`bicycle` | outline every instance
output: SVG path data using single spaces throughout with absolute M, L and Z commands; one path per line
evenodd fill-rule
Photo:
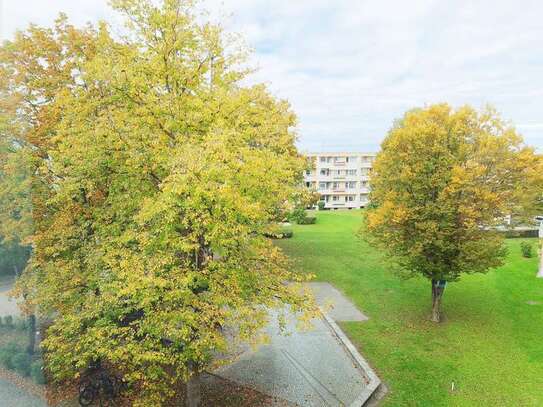
M 122 392 L 126 390 L 126 383 L 122 380 L 113 375 L 109 375 L 104 371 L 100 369 L 98 373 L 92 377 L 88 377 L 86 381 L 80 385 L 79 392 L 79 404 L 83 407 L 91 406 L 96 401 L 98 401 L 100 406 L 104 406 L 104 400 L 108 403 L 112 401 L 119 396 Z

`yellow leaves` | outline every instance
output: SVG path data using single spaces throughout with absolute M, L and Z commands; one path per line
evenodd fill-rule
M 482 229 L 497 223 L 513 210 L 527 209 L 528 201 L 535 202 L 534 193 L 541 195 L 542 179 L 541 170 L 541 162 L 531 149 L 523 146 L 521 137 L 490 108 L 478 112 L 468 106 L 455 110 L 446 105 L 436 105 L 410 111 L 393 128 L 383 143 L 383 148 L 376 158 L 372 180 L 372 202 L 376 205 L 367 212 L 367 230 L 377 242 L 405 266 L 426 275 L 449 276 L 453 279 L 463 272 L 484 271 L 492 264 L 498 264 L 501 251 L 496 249 L 496 240 Z M 470 250 L 479 250 L 481 255 L 473 255 Z M 493 251 L 484 248 L 493 247 Z

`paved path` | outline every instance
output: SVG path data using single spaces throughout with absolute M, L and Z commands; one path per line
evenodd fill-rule
M 312 290 L 316 301 L 334 321 L 365 321 L 369 318 L 363 314 L 356 306 L 331 284 L 324 282 L 312 282 L 304 284 Z
M 14 385 L 7 381 L 0 379 L 0 405 L 3 407 L 46 407 L 46 403 L 42 400 L 20 389 Z
M 263 393 L 278 397 L 303 407 L 350 406 L 368 387 L 368 377 L 361 367 L 354 359 L 329 323 L 319 318 L 312 321 L 313 329 L 306 331 L 297 330 L 295 315 L 288 315 L 286 336 L 279 331 L 277 319 L 279 312 L 270 311 L 270 322 L 265 329 L 270 338 L 270 344 L 260 346 L 257 350 L 248 350 L 232 364 L 221 368 L 215 373 L 227 379 L 253 388 Z M 326 283 L 310 283 L 319 306 L 331 302 L 336 304 L 328 314 L 339 321 L 349 320 L 362 321 L 367 319 L 354 305 L 332 286 Z

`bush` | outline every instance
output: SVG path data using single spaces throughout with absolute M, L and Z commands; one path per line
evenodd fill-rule
M 0 365 L 7 369 L 14 369 L 14 365 L 13 360 L 14 356 L 23 352 L 23 348 L 15 342 L 11 342 L 1 347 L 0 348 Z
M 291 230 L 286 230 L 281 232 L 281 238 L 291 238 L 293 235 L 293 231 Z
M 307 216 L 305 217 L 299 221 L 298 220 L 298 224 L 303 225 L 311 224 L 315 224 L 316 222 L 316 217 L 311 216 Z
M 538 229 L 529 229 L 527 230 L 511 230 L 499 231 L 499 233 L 503 234 L 505 238 L 531 238 L 538 237 Z
M 324 210 L 325 208 L 325 202 L 323 201 L 319 201 L 318 204 L 318 210 Z
M 30 375 L 31 360 L 31 356 L 25 351 L 20 352 L 16 353 L 12 356 L 11 361 L 14 370 L 19 374 L 26 377 Z
M 28 322 L 26 318 L 17 318 L 15 322 L 15 326 L 17 330 L 24 331 L 26 331 L 28 328 Z
M 272 233 L 267 236 L 270 237 L 274 239 L 278 239 L 291 238 L 293 235 L 293 231 L 291 230 L 283 230 L 281 231 Z
M 43 364 L 41 360 L 37 360 L 33 362 L 32 363 L 30 369 L 30 375 L 34 382 L 38 384 L 45 384 L 45 378 L 43 370 Z
M 269 238 L 276 239 L 291 238 L 293 235 L 293 231 L 290 229 L 286 228 L 282 228 L 280 229 L 275 231 L 271 231 L 263 234 Z
M 9 315 L 8 315 L 4 317 L 4 324 L 9 327 L 13 327 L 13 316 Z
M 522 241 L 520 245 L 522 256 L 526 258 L 529 258 L 533 257 L 533 245 L 525 241 Z
M 299 223 L 306 217 L 306 210 L 302 207 L 298 207 L 293 210 L 287 217 L 287 218 L 290 222 L 294 222 Z
M 5 349 L 0 349 L 0 365 L 5 368 L 8 369 L 13 369 L 13 366 L 11 362 L 12 353 Z

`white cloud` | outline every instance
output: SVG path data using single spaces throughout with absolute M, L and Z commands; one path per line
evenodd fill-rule
M 227 19 L 226 29 L 242 33 L 255 51 L 252 61 L 261 68 L 253 80 L 267 82 L 275 94 L 290 101 L 299 117 L 300 147 L 306 150 L 323 149 L 352 149 L 375 150 L 395 119 L 414 106 L 446 101 L 454 105 L 469 103 L 477 107 L 491 102 L 524 133 L 526 141 L 543 149 L 543 128 L 538 125 L 543 119 L 543 25 L 541 21 L 543 2 L 527 0 L 520 3 L 515 1 L 421 0 L 406 1 L 298 0 L 205 0 L 213 16 L 234 14 Z M 100 18 L 111 18 L 105 0 L 19 0 L 4 0 L 4 35 L 31 21 L 49 25 L 58 11 L 65 10 L 77 23 Z

